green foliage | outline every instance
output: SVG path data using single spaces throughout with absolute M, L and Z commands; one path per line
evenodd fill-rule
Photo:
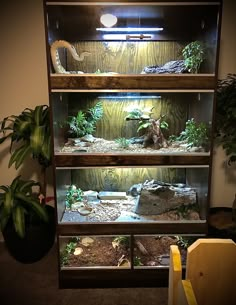
M 36 217 L 44 222 L 48 222 L 49 218 L 44 206 L 40 204 L 40 201 L 38 196 L 34 194 L 35 189 L 34 188 L 39 186 L 39 183 L 32 180 L 24 181 L 18 176 L 12 181 L 11 185 L 0 185 L 0 191 L 2 191 L 0 199 L 0 220 L 1 230 L 4 230 L 9 221 L 12 221 L 14 226 L 15 230 L 19 237 L 24 238 L 25 236 L 25 230 L 26 216 L 28 221 L 30 221 Z
M 153 108 L 144 109 L 140 108 L 132 108 L 127 110 L 128 114 L 125 118 L 126 119 L 133 119 L 146 120 L 150 119 L 151 113 L 152 115 L 152 110 Z
M 3 120 L 1 123 L 0 132 L 0 144 L 4 142 L 8 138 L 11 140 L 10 149 L 11 156 L 9 162 L 9 167 L 11 167 L 14 163 L 17 170 L 23 163 L 28 156 L 30 156 L 37 160 L 40 165 L 46 168 L 51 165 L 51 142 L 49 114 L 49 107 L 46 105 L 35 106 L 35 109 L 26 108 L 20 115 L 12 115 L 5 118 Z
M 129 241 L 130 241 L 128 236 L 118 236 L 116 237 L 115 237 L 113 241 L 119 243 L 121 245 L 123 245 L 127 247 L 129 246 Z
M 62 267 L 68 265 L 68 261 L 69 259 L 67 253 L 64 251 L 60 251 L 60 266 Z
M 76 203 L 74 202 L 82 201 L 83 199 L 83 191 L 79 188 L 78 188 L 74 185 L 70 185 L 66 193 L 66 206 L 69 208 L 71 208 L 72 204 Z
M 208 146 L 209 134 L 209 130 L 208 126 L 204 123 L 197 124 L 193 118 L 186 122 L 186 126 L 185 130 L 180 133 L 180 136 L 171 138 L 172 140 L 174 139 L 178 141 L 186 141 L 188 145 L 188 147 L 194 147 L 192 146 L 199 147 L 206 147 Z
M 195 211 L 199 213 L 199 206 L 196 204 L 192 204 L 186 205 L 182 204 L 176 208 L 176 213 L 185 218 L 188 216 L 190 211 Z
M 74 242 L 73 241 L 69 242 L 66 246 L 65 251 L 69 254 L 73 253 L 74 252 L 77 245 L 77 242 Z
M 151 127 L 152 124 L 150 120 L 146 121 L 142 120 L 139 123 L 139 128 L 138 126 L 137 132 L 138 132 L 143 129 L 147 129 L 147 128 Z M 164 116 L 163 116 L 159 119 L 161 120 L 160 123 L 160 128 L 163 129 L 168 129 L 169 126 L 167 122 L 163 120 Z
M 204 58 L 204 51 L 203 44 L 199 41 L 194 41 L 185 46 L 183 50 L 182 49 L 182 54 L 184 58 L 185 65 L 189 72 L 193 73 L 197 73 L 200 67 L 200 64 L 203 62 Z
M 127 114 L 126 119 L 140 119 L 143 113 L 141 110 L 142 109 L 137 108 L 133 108 L 133 109 L 129 111 L 128 116 Z
M 216 144 L 221 145 L 225 151 L 228 158 L 229 163 L 236 161 L 236 134 L 235 130 L 236 124 L 236 74 L 228 74 L 226 79 L 218 80 L 217 92 L 216 99 L 216 126 L 215 130 Z
M 71 116 L 69 117 L 67 122 L 69 125 L 69 133 L 70 133 L 72 137 L 81 137 L 86 135 L 87 134 L 93 134 L 96 128 L 95 124 L 96 125 L 97 121 L 101 119 L 103 115 L 103 111 L 102 104 L 101 102 L 98 102 L 95 106 L 89 109 L 86 113 L 80 110 L 77 114 L 76 116 Z
M 133 263 L 135 267 L 136 266 L 142 266 L 143 265 L 141 261 L 141 258 L 137 256 L 135 256 L 134 259 Z
M 192 243 L 196 241 L 197 238 L 195 237 L 179 236 L 175 236 L 175 237 L 177 240 L 177 245 L 182 248 L 186 250 Z
M 73 238 L 66 244 L 66 245 L 65 249 L 61 251 L 60 252 L 60 265 L 63 266 L 68 265 L 69 257 L 70 254 L 74 253 L 76 247 L 79 240 L 79 238 L 77 237 Z
M 120 147 L 125 149 L 126 148 L 129 146 L 130 142 L 129 140 L 123 137 L 115 139 L 115 141 L 119 146 Z

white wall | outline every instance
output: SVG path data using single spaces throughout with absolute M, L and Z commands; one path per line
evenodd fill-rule
M 44 25 L 42 0 L 7 0 L 5 7 L 1 11 L 0 21 L 1 37 L 1 60 L 0 65 L 1 69 L 0 94 L 1 98 L 0 119 L 11 114 L 18 114 L 26 107 L 33 107 L 39 104 L 48 104 L 48 88 L 46 66 L 46 54 Z M 224 0 L 220 57 L 220 62 L 219 77 L 224 78 L 228 72 L 236 73 L 236 42 L 235 38 L 236 22 L 235 14 L 236 10 L 236 1 L 232 0 Z M 213 206 L 231 206 L 234 197 L 236 177 L 236 169 L 225 170 L 224 163 L 225 157 L 222 149 L 216 149 L 213 162 L 213 170 L 211 204 Z M 0 155 L 0 184 L 6 184 L 11 182 L 16 173 L 13 167 L 8 170 L 8 164 L 9 156 L 8 151 L 1 146 Z M 34 170 L 31 164 L 22 170 L 24 177 L 28 178 Z

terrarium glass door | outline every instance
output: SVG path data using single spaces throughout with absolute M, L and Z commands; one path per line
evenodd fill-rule
M 152 2 L 146 3 L 104 3 L 100 4 L 91 2 L 79 2 L 48 5 L 47 15 L 49 34 L 49 43 L 51 47 L 51 56 L 54 73 L 61 73 L 84 74 L 91 73 L 102 74 L 106 73 L 113 74 L 121 74 L 198 73 L 214 73 L 215 68 L 218 13 L 219 7 L 218 3 L 196 3 L 192 5 L 180 3 L 173 5 Z

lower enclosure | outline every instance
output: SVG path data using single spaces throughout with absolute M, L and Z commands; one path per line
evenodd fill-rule
M 175 235 L 171 236 L 161 235 L 152 235 L 148 236 L 142 235 L 132 236 L 126 235 L 112 236 L 87 236 L 65 237 L 60 237 L 60 260 L 61 268 L 109 268 L 115 269 L 119 268 L 124 269 L 168 267 L 169 265 L 169 253 L 170 245 L 178 245 L 182 255 L 182 263 L 185 264 L 186 250 L 189 245 L 197 239 L 197 237 Z
M 186 262 L 186 254 L 187 248 L 200 236 L 186 235 L 101 235 L 97 235 L 87 236 L 59 236 L 60 254 L 60 275 L 62 286 L 69 286 L 87 287 L 89 286 L 100 287 L 101 283 L 109 287 L 143 286 L 166 286 L 168 282 L 168 276 L 170 257 L 170 245 L 178 245 L 181 253 L 183 267 Z
M 97 168 L 79 168 L 71 169 L 59 168 L 56 170 L 57 190 L 57 199 L 58 223 L 131 223 L 138 222 L 138 223 L 166 221 L 173 222 L 190 222 L 201 223 L 206 221 L 208 206 L 208 182 L 209 166 L 192 166 L 186 167 L 180 166 L 178 167 L 147 167 L 113 168 L 109 167 Z

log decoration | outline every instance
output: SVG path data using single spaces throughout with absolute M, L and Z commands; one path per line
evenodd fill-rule
M 183 60 L 174 60 L 166 63 L 162 66 L 157 65 L 144 67 L 143 72 L 142 70 L 141 74 L 150 74 L 157 73 L 155 74 L 172 73 L 187 73 L 188 71 L 187 66 L 186 68 L 185 61 Z
M 144 140 L 144 147 L 147 147 L 152 141 L 154 144 L 154 149 L 159 149 L 162 147 L 166 148 L 168 145 L 167 141 L 164 136 L 161 129 L 161 118 L 160 118 L 156 120 L 155 119 L 151 119 L 149 120 L 149 124 L 147 132 L 145 135 Z
M 74 46 L 68 42 L 64 40 L 57 40 L 53 42 L 50 49 L 51 57 L 53 66 L 56 73 L 65 74 L 82 74 L 85 72 L 81 71 L 66 71 L 66 69 L 62 66 L 59 55 L 58 49 L 61 48 L 66 48 L 71 54 L 74 59 L 78 61 L 83 61 L 85 57 L 90 55 L 92 54 L 88 52 L 84 52 L 80 54 L 82 55 L 78 55 Z

